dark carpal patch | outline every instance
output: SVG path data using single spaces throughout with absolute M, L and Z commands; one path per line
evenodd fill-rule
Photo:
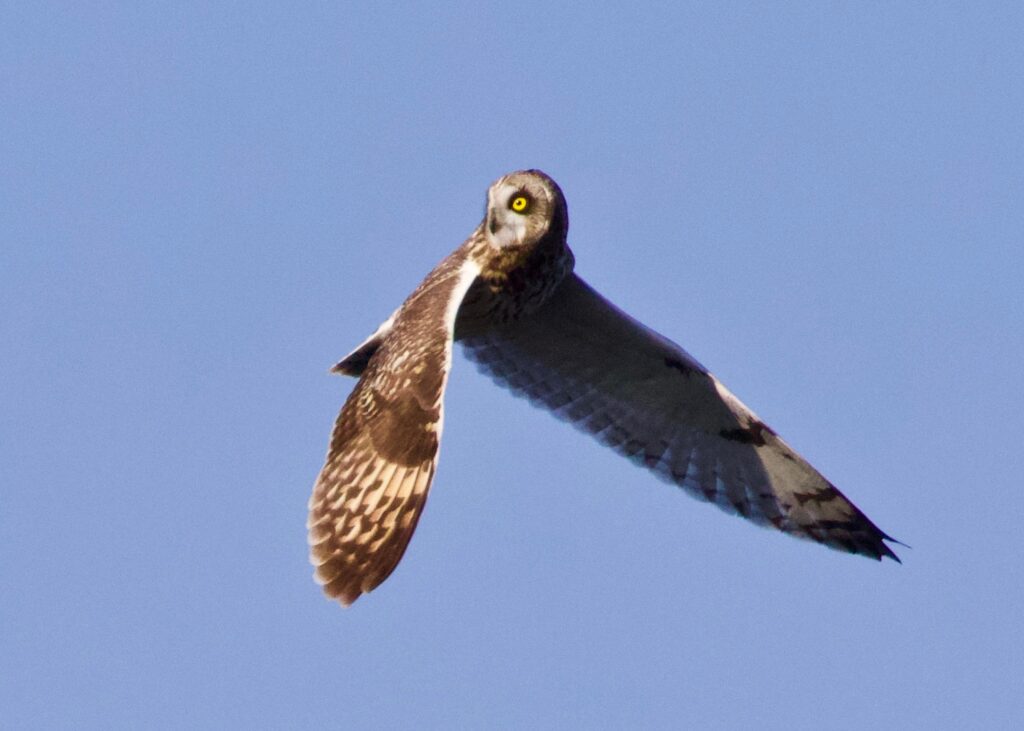
M 764 446 L 766 442 L 765 434 L 774 435 L 775 433 L 770 427 L 759 421 L 753 421 L 748 426 L 739 428 L 720 430 L 719 435 L 723 438 L 745 444 L 751 444 L 755 446 Z
M 841 493 L 835 486 L 830 484 L 827 488 L 811 493 L 800 493 L 794 492 L 793 495 L 801 506 L 812 501 L 816 503 L 821 504 L 843 497 Z
M 664 360 L 665 365 L 681 373 L 686 376 L 690 376 L 695 372 L 693 368 L 689 366 L 680 360 L 672 357 L 666 357 Z

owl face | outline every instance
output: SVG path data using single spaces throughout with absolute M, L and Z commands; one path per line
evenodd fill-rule
M 496 248 L 514 247 L 535 244 L 554 228 L 567 229 L 567 216 L 564 196 L 554 181 L 539 171 L 530 170 L 512 173 L 497 180 L 489 189 L 484 227 L 485 235 L 489 243 Z

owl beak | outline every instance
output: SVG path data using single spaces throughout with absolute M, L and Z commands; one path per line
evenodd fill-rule
M 488 228 L 489 232 L 492 236 L 497 234 L 501 227 L 501 224 L 498 218 L 496 209 L 490 208 L 488 215 Z

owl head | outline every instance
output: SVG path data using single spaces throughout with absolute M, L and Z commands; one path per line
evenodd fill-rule
M 488 192 L 484 226 L 484 232 L 488 243 L 497 248 L 532 246 L 549 234 L 555 234 L 564 240 L 568 227 L 567 205 L 563 194 L 556 182 L 540 170 L 525 170 L 511 173 L 500 178 L 491 185 Z

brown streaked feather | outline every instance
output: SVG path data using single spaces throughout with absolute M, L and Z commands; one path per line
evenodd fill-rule
M 892 540 L 683 349 L 637 322 L 605 300 L 574 274 L 565 280 L 541 309 L 529 316 L 462 340 L 468 356 L 497 382 L 587 432 L 606 445 L 697 498 L 755 522 L 841 550 L 876 558 L 898 558 L 883 541 Z
M 383 582 L 398 564 L 417 525 L 435 471 L 443 420 L 443 394 L 450 368 L 452 335 L 457 307 L 479 270 L 459 249 L 435 269 L 382 328 L 355 352 L 369 351 L 356 359 L 361 377 L 342 408 L 335 425 L 326 461 L 317 479 L 309 505 L 310 558 L 326 594 L 348 605 Z

